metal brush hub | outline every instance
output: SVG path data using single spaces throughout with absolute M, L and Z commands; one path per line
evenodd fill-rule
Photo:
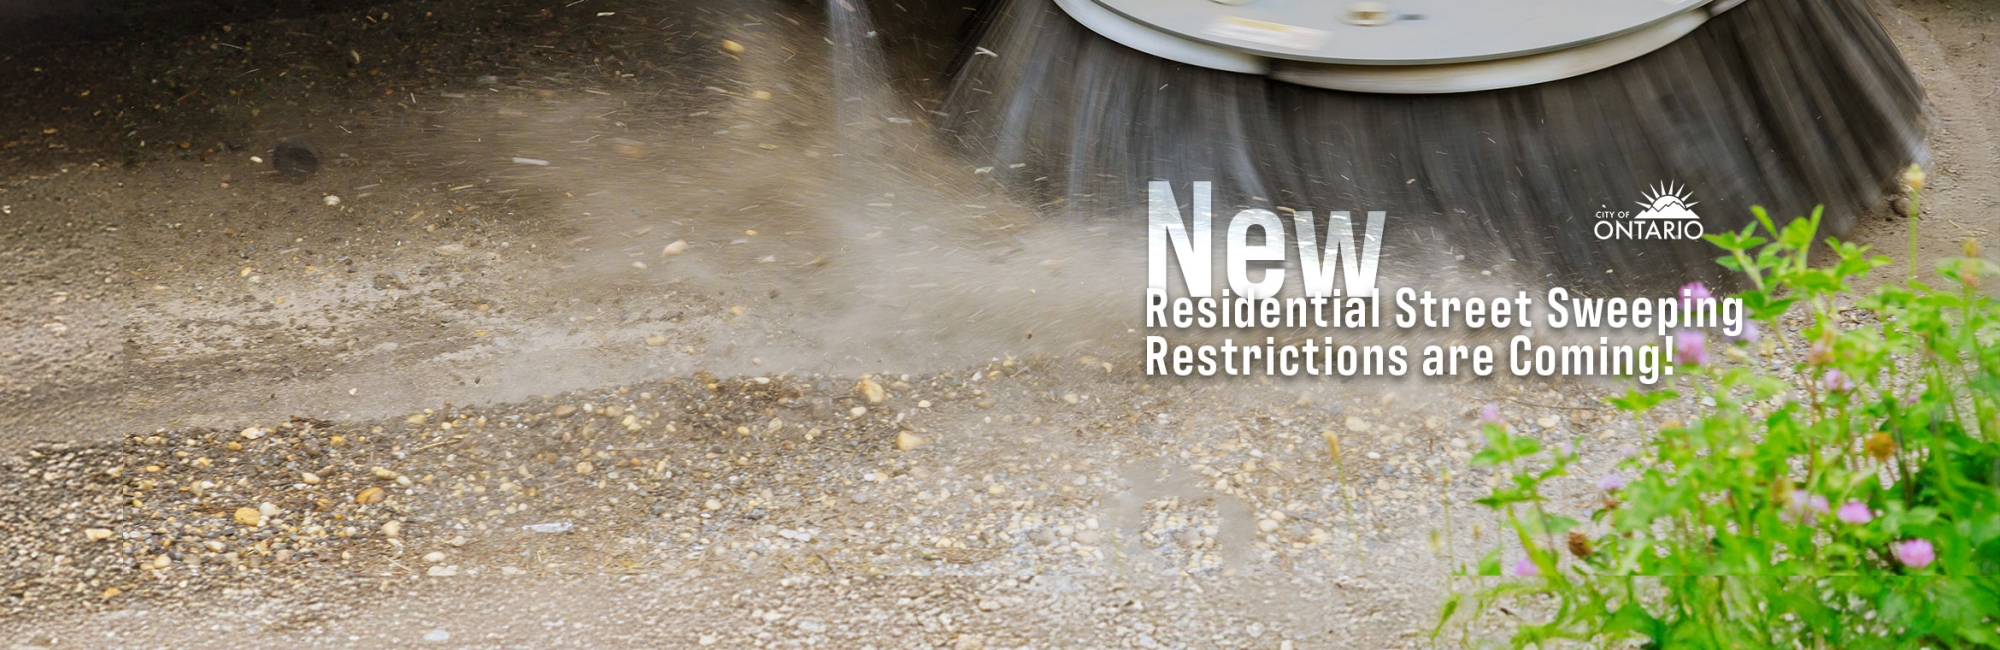
M 1712 15 L 1742 0 L 1417 0 L 1367 1 L 1339 0 L 1056 0 L 1057 4 L 1084 26 L 1110 39 L 1152 55 L 1197 66 L 1269 76 L 1304 85 L 1365 92 L 1404 93 L 1465 92 L 1543 83 L 1612 66 L 1655 50 L 1691 32 Z

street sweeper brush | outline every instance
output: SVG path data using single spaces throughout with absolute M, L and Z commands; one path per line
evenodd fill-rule
M 1843 234 L 1880 197 L 1897 171 L 1922 155 L 1923 92 L 1863 0 L 1575 0 L 1344 2 L 1313 0 L 997 0 L 974 15 L 943 109 L 943 129 L 958 148 L 1033 202 L 1090 215 L 1143 215 L 1147 181 L 1174 181 L 1184 203 L 1190 181 L 1214 182 L 1218 219 L 1241 207 L 1328 211 L 1386 211 L 1392 223 L 1385 258 L 1413 247 L 1446 253 L 1470 266 L 1589 286 L 1662 288 L 1695 279 L 1720 280 L 1715 249 L 1697 237 L 1749 224 L 1753 204 L 1786 218 L 1826 206 L 1824 234 Z M 1653 210 L 1668 194 L 1681 211 Z

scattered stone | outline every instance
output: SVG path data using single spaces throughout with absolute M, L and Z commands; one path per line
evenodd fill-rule
M 557 418 L 567 418 L 577 413 L 579 409 L 576 405 L 565 404 L 557 407 L 551 414 Z
M 234 520 L 239 524 L 250 527 L 257 527 L 261 525 L 263 516 L 257 508 L 241 507 L 234 512 Z
M 111 538 L 114 534 L 112 530 L 100 528 L 89 528 L 84 530 L 85 537 L 92 541 L 102 541 Z
M 447 631 L 440 629 L 432 629 L 424 635 L 423 640 L 430 643 L 443 643 L 451 640 L 451 634 Z
M 924 445 L 928 442 L 923 438 L 906 431 L 898 432 L 896 440 L 896 448 L 903 451 L 911 451 Z
M 382 503 L 387 497 L 386 491 L 379 487 L 371 487 L 363 490 L 356 494 L 355 499 L 356 502 L 363 505 L 372 505 Z
M 529 532 L 550 534 L 570 532 L 573 528 L 573 524 L 569 522 L 553 522 L 549 523 L 526 525 L 521 528 Z
M 857 385 L 856 392 L 871 404 L 881 404 L 886 398 L 886 392 L 882 386 L 869 377 L 863 377 Z
M 679 255 L 685 252 L 689 247 L 688 243 L 683 240 L 677 240 L 663 247 L 662 253 L 663 257 L 670 257 Z

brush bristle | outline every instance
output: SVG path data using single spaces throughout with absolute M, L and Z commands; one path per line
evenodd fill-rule
M 1627 210 L 1650 187 L 1666 182 L 1689 188 L 1707 233 L 1741 229 L 1757 204 L 1784 218 L 1826 207 L 1822 236 L 1843 234 L 1880 196 L 1888 180 L 1922 152 L 1923 97 L 1913 75 L 1862 0 L 1750 0 L 1657 52 L 1599 72 L 1530 87 L 1449 95 L 1378 95 L 1317 89 L 1163 61 L 1118 45 L 1079 26 L 1048 0 L 1004 0 L 981 12 L 942 111 L 948 138 L 1029 201 L 1090 215 L 1141 220 L 1147 180 L 1214 181 L 1220 219 L 1239 206 L 1389 212 L 1393 225 L 1388 252 L 1406 246 L 1447 247 L 1478 268 L 1508 267 L 1528 277 L 1602 288 L 1661 288 L 1697 279 L 1728 282 L 1713 261 L 1720 251 L 1703 241 L 1601 241 L 1592 231 L 1598 210 Z

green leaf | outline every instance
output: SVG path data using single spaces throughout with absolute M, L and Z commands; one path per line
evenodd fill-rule
M 1660 390 L 1643 392 L 1636 390 L 1630 390 L 1623 396 L 1610 397 L 1607 401 L 1615 407 L 1621 410 L 1636 413 L 1643 413 L 1650 410 L 1663 402 L 1677 398 L 1678 394 L 1671 390 Z
M 1463 594 L 1453 593 L 1442 605 L 1437 625 L 1432 631 L 1430 636 L 1434 641 L 1442 632 L 1463 601 Z

